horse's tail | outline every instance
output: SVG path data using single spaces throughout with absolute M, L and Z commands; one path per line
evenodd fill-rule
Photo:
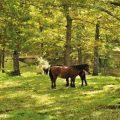
M 49 72 L 49 76 L 51 80 L 54 79 L 51 69 L 50 67 Z

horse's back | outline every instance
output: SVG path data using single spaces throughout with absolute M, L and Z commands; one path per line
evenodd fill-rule
M 75 74 L 73 69 L 72 71 L 72 68 L 68 66 L 53 66 L 52 68 L 51 66 L 51 71 L 53 75 L 57 77 L 58 76 L 62 78 L 67 78 L 71 77 L 76 76 L 76 72 Z
M 61 68 L 61 73 L 60 77 L 63 78 L 69 78 L 71 73 L 71 69 L 69 67 L 65 66 Z
M 61 70 L 60 67 L 61 66 L 53 66 L 51 67 L 50 68 L 50 69 L 53 75 L 58 76 L 59 75 Z

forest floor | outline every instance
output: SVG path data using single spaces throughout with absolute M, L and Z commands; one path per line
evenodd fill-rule
M 25 72 L 25 73 L 18 77 L 11 77 L 5 74 L 0 73 L 0 120 L 119 120 L 120 116 L 120 77 L 102 76 L 87 76 L 88 86 L 85 86 L 81 87 L 81 82 L 78 77 L 76 80 L 76 88 L 67 87 L 66 89 L 65 84 L 65 80 L 63 80 L 59 78 L 57 80 L 57 88 L 53 90 L 51 88 L 49 76 L 45 75 L 36 75 L 35 73 L 29 72 Z

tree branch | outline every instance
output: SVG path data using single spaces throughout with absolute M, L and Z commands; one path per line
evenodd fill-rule
M 103 8 L 99 6 L 96 6 L 88 4 L 87 5 L 80 3 L 82 4 L 72 4 L 70 3 L 66 5 L 69 7 L 73 6 L 80 7 L 88 7 L 97 9 L 106 13 L 111 16 L 115 18 L 119 21 L 120 21 L 120 18 L 116 16 L 111 12 L 110 11 Z M 55 8 L 57 8 L 60 7 L 58 8 L 63 7 L 63 4 L 47 4 L 47 6 L 51 6 Z M 40 8 L 40 6 L 46 6 L 44 5 L 46 4 L 42 4 L 39 6 L 40 5 L 36 5 L 32 3 L 27 3 L 28 4 L 26 5 L 31 5 L 37 7 L 35 8 Z M 110 2 L 111 4 L 115 4 L 120 5 L 120 2 Z M 26 3 L 22 3 L 22 4 L 26 4 Z
M 102 11 L 115 18 L 119 21 L 120 21 L 120 18 L 114 15 L 114 14 L 107 10 L 101 7 L 97 6 L 96 8 L 100 10 L 101 11 Z

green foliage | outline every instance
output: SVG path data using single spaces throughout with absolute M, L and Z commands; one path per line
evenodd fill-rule
M 28 14 L 27 8 L 24 6 L 22 6 L 22 4 L 19 0 L 15 1 L 17 0 L 7 0 L 2 2 L 4 14 L 0 17 L 3 19 L 4 23 L 5 23 L 3 28 L 0 29 L 2 29 L 4 38 L 2 39 L 6 40 L 6 44 L 8 44 L 10 49 L 17 49 L 21 50 L 21 47 L 24 42 L 25 44 L 26 39 L 25 32 L 25 25 L 27 21 L 31 19 L 31 18 Z
M 116 59 L 119 57 L 114 57 L 114 49 L 119 49 L 120 34 L 120 24 L 119 19 L 120 15 L 119 8 L 110 4 L 110 2 L 103 0 L 104 1 L 98 0 L 72 0 L 74 1 L 68 0 L 32 0 L 28 1 L 28 0 L 24 1 L 18 0 L 2 0 L 0 3 L 0 48 L 4 47 L 11 52 L 11 51 L 18 48 L 21 54 L 34 55 L 43 57 L 53 64 L 63 64 L 64 59 L 64 55 L 66 36 L 66 22 L 65 13 L 64 9 L 65 5 L 69 7 L 69 13 L 72 20 L 72 41 L 71 46 L 72 50 L 71 53 L 72 61 L 76 61 L 73 63 L 78 63 L 78 48 L 82 48 L 84 63 L 86 58 L 92 66 L 93 60 L 93 49 L 95 45 L 94 43 L 95 35 L 95 26 L 98 19 L 100 22 L 100 39 L 99 46 L 100 54 L 99 52 L 101 58 L 106 58 L 107 55 L 110 61 L 107 63 L 116 63 L 111 65 L 114 66 L 119 64 L 119 60 Z

